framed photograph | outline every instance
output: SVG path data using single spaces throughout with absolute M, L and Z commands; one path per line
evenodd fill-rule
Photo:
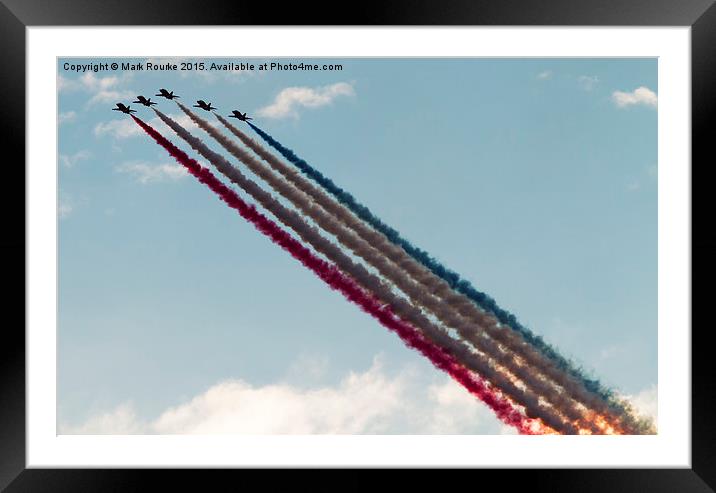
M 12 213 L 2 251 L 26 289 L 10 289 L 5 297 L 9 309 L 24 305 L 24 324 L 10 324 L 3 346 L 0 486 L 10 491 L 138 490 L 151 475 L 163 480 L 176 469 L 319 468 L 475 468 L 498 479 L 505 468 L 516 470 L 515 480 L 544 491 L 713 491 L 715 480 L 708 330 L 692 323 L 692 258 L 704 257 L 694 277 L 711 275 L 712 232 L 692 239 L 692 219 L 710 206 L 691 200 L 708 179 L 692 180 L 693 163 L 707 160 L 706 129 L 714 118 L 716 9 L 710 1 L 644 6 L 626 0 L 606 5 L 588 1 L 538 6 L 528 2 L 423 4 L 396 3 L 364 8 L 348 21 L 301 10 L 210 2 L 188 8 L 167 2 L 107 4 L 3 1 L 5 145 L 18 151 L 6 164 L 6 211 L 24 204 L 24 219 Z

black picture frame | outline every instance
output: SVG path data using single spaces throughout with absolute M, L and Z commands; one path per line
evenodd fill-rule
M 535 0 L 481 0 L 363 2 L 338 8 L 326 2 L 282 3 L 280 9 L 273 2 L 168 1 L 2 0 L 0 4 L 0 37 L 4 55 L 0 85 L 3 101 L 1 114 L 3 147 L 13 155 L 2 166 L 5 190 L 1 195 L 4 231 L 0 251 L 4 255 L 5 291 L 2 296 L 6 321 L 0 346 L 0 491 L 132 491 L 144 489 L 148 479 L 160 479 L 166 487 L 175 482 L 188 486 L 194 481 L 205 489 L 208 472 L 230 480 L 239 472 L 245 480 L 247 471 L 123 470 L 27 469 L 25 433 L 25 310 L 16 318 L 25 303 L 25 188 L 9 184 L 25 183 L 24 167 L 14 164 L 25 162 L 25 113 L 26 87 L 25 82 L 26 26 L 114 25 L 426 25 L 691 26 L 692 114 L 692 221 L 709 216 L 711 207 L 705 192 L 710 183 L 707 173 L 713 166 L 714 156 L 708 131 L 716 121 L 716 7 L 713 0 L 553 0 L 541 3 Z M 508 475 L 510 489 L 521 487 L 541 491 L 640 491 L 659 492 L 714 491 L 716 487 L 716 424 L 713 414 L 715 387 L 709 347 L 712 326 L 692 323 L 692 469 L 581 469 L 485 470 L 475 471 L 481 482 L 503 482 Z M 699 280 L 705 283 L 716 275 L 716 232 L 709 228 L 698 230 L 692 226 L 692 262 L 699 261 L 698 269 L 692 268 L 692 314 L 704 314 L 707 290 L 695 291 Z M 352 487 L 374 487 L 374 483 L 352 480 Z M 700 301 L 701 309 L 695 310 L 695 301 Z M 689 330 L 686 326 L 669 330 Z

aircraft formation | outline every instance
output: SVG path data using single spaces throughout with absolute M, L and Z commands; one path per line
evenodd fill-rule
M 146 107 L 150 107 L 158 103 L 151 101 L 151 98 L 147 98 L 142 95 L 138 95 L 132 103 L 141 104 Z M 178 99 L 181 97 L 166 89 L 161 88 L 155 96 L 162 97 L 171 100 Z M 195 105 L 192 106 L 210 112 L 219 108 L 212 107 L 212 103 L 208 103 L 203 100 L 197 100 Z M 246 122 L 247 122 L 253 119 L 247 116 L 246 112 L 242 113 L 238 110 L 232 110 L 232 114 L 227 116 Z M 126 114 L 136 113 L 136 110 L 131 109 L 131 107 L 122 103 L 116 103 L 116 107 L 111 109 L 114 111 L 120 111 Z
M 154 127 L 154 118 L 146 123 L 121 102 L 113 109 L 127 114 L 155 142 L 230 208 L 328 285 L 396 335 L 408 347 L 422 354 L 436 367 L 491 409 L 499 420 L 523 434 L 656 434 L 655 422 L 638 414 L 630 402 L 571 362 L 550 345 L 461 276 L 406 239 L 352 194 L 249 120 L 247 114 L 234 109 L 226 119 L 211 104 L 199 99 L 193 108 L 176 100 L 181 118 L 172 117 L 153 107 L 150 99 L 138 96 L 136 102 L 150 108 L 158 120 L 189 148 L 194 157 L 178 147 Z M 242 120 L 258 136 L 255 140 L 228 119 Z M 172 100 L 180 97 L 163 88 L 157 96 Z M 205 132 L 214 144 L 205 143 L 196 132 Z M 218 124 L 194 107 L 214 114 Z M 184 114 L 191 120 L 187 125 L 182 122 Z M 225 153 L 216 152 L 213 146 L 220 146 Z M 244 174 L 244 168 L 260 182 Z M 249 204 L 239 193 L 251 199 Z

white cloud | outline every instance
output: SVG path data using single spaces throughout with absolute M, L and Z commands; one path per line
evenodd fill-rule
M 75 80 L 66 78 L 61 75 L 59 75 L 57 80 L 57 84 L 58 92 L 69 91 L 79 89 L 79 84 Z
M 99 103 L 110 103 L 122 100 L 130 99 L 134 97 L 134 92 L 129 90 L 121 90 L 118 86 L 128 78 L 126 76 L 121 78 L 113 76 L 102 78 L 96 77 L 93 72 L 88 72 L 79 78 L 84 87 L 93 94 L 87 104 L 91 105 Z
M 227 381 L 214 386 L 189 402 L 165 411 L 153 425 L 158 432 L 170 434 L 221 433 L 318 434 L 334 434 L 379 433 L 384 430 L 382 424 L 386 417 L 398 412 L 401 406 L 401 383 L 399 379 L 391 380 L 381 373 L 377 366 L 365 373 L 348 375 L 337 387 L 303 390 L 285 385 L 272 385 L 256 388 L 242 381 Z
M 115 103 L 121 101 L 130 101 L 134 96 L 135 92 L 128 90 L 101 90 L 94 94 L 87 102 L 87 106 L 91 106 L 100 103 Z
M 291 87 L 282 89 L 271 104 L 257 110 L 257 115 L 269 118 L 284 118 L 289 117 L 298 118 L 298 108 L 316 108 L 330 104 L 337 98 L 341 96 L 353 96 L 355 92 L 351 84 L 344 82 L 340 82 L 335 84 L 315 88 L 305 87 Z
M 187 176 L 187 172 L 185 168 L 178 164 L 174 163 L 161 163 L 157 164 L 138 161 L 129 161 L 116 166 L 115 171 L 133 176 L 140 184 L 145 184 L 168 181 L 175 181 Z
M 82 198 L 78 199 L 72 195 L 71 195 L 60 190 L 58 197 L 58 217 L 61 219 L 66 219 L 71 215 L 79 208 L 88 202 L 86 198 Z
M 94 131 L 95 136 L 111 135 L 113 137 L 117 139 L 123 139 L 135 136 L 141 135 L 142 129 L 132 120 L 127 118 L 114 120 L 106 122 L 100 122 L 95 126 Z
M 642 415 L 650 417 L 656 421 L 658 418 L 658 390 L 656 385 L 652 383 L 652 385 L 633 396 L 627 396 L 627 398 L 636 408 Z
M 599 82 L 599 77 L 595 76 L 582 75 L 578 77 L 578 82 L 583 89 L 587 91 L 594 89 Z
M 133 98 L 135 94 L 133 91 L 121 88 L 131 77 L 131 73 L 127 73 L 121 76 L 116 76 L 98 77 L 92 72 L 88 72 L 74 79 L 69 79 L 62 76 L 58 77 L 58 91 L 62 92 L 71 91 L 83 91 L 89 93 L 90 97 L 87 101 L 86 106 L 90 106 L 99 103 L 108 103 Z
M 74 209 L 72 204 L 70 200 L 65 197 L 60 197 L 58 207 L 58 214 L 60 219 L 64 219 L 68 217 Z
M 428 387 L 428 401 L 431 405 L 422 426 L 425 433 L 434 434 L 458 434 L 469 432 L 469 422 L 481 423 L 489 412 L 485 406 L 477 401 L 475 397 L 467 392 L 462 386 L 450 380 L 446 380 L 443 384 L 432 385 Z M 517 431 L 505 425 L 500 425 L 499 434 L 513 434 Z
M 67 168 L 73 167 L 78 163 L 85 160 L 89 159 L 91 157 L 91 153 L 87 150 L 82 150 L 70 155 L 64 154 L 60 154 L 59 158 L 61 163 Z
M 611 345 L 613 346 L 608 346 L 601 349 L 599 353 L 599 357 L 604 360 L 609 360 L 619 356 L 619 355 L 624 353 L 624 348 L 616 345 Z
M 200 434 L 230 433 L 249 434 L 456 434 L 515 433 L 495 420 L 489 409 L 454 381 L 443 377 L 436 383 L 428 384 L 414 371 L 404 370 L 395 375 L 387 374 L 379 358 L 363 373 L 351 372 L 335 385 L 308 388 L 282 383 L 258 386 L 236 379 L 219 382 L 197 396 L 163 411 L 156 419 L 143 421 L 125 404 L 110 412 L 97 415 L 76 427 L 61 425 L 62 434 L 93 433 Z
M 108 90 L 109 89 L 115 87 L 119 84 L 121 79 L 117 76 L 98 77 L 92 72 L 87 72 L 78 78 L 78 80 L 82 86 L 89 90 L 94 91 Z
M 119 406 L 110 412 L 104 413 L 91 417 L 84 423 L 78 427 L 72 428 L 71 433 L 76 434 L 98 435 L 107 434 L 139 434 L 143 433 L 143 426 L 138 418 L 131 404 L 126 403 Z
M 553 74 L 554 73 L 550 70 L 545 70 L 537 74 L 537 79 L 542 80 L 547 80 L 552 78 Z
M 94 128 L 94 134 L 98 137 L 108 135 L 116 139 L 125 139 L 145 134 L 144 132 L 131 118 L 122 118 L 98 123 Z M 199 128 L 187 115 L 183 113 L 179 115 L 167 115 L 188 130 Z M 167 126 L 157 116 L 147 122 L 152 127 L 159 130 L 163 133 L 169 132 L 173 135 L 173 131 Z
M 645 86 L 641 86 L 631 92 L 614 91 L 612 95 L 612 99 L 617 106 L 621 108 L 636 105 L 643 105 L 656 108 L 657 106 L 657 94 Z
M 61 124 L 69 122 L 75 121 L 76 117 L 77 116 L 75 111 L 67 111 L 69 112 L 64 112 L 59 114 L 58 117 L 58 123 Z

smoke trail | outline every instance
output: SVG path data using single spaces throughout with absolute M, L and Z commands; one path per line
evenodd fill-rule
M 401 298 L 394 295 L 389 287 L 385 286 L 381 280 L 367 271 L 363 266 L 354 262 L 339 248 L 318 233 L 316 229 L 305 222 L 295 211 L 287 209 L 255 183 L 247 178 L 220 155 L 212 151 L 197 138 L 193 136 L 176 122 L 154 108 L 155 113 L 171 128 L 194 149 L 207 159 L 223 174 L 246 191 L 283 223 L 295 231 L 301 238 L 338 265 L 340 269 L 349 274 L 365 288 L 393 307 L 397 314 L 412 323 L 421 323 L 420 327 L 433 341 L 446 348 L 455 356 L 459 353 L 467 358 L 470 354 L 469 350 L 422 315 L 420 311 Z M 528 416 L 538 418 L 553 429 L 568 433 L 576 433 L 576 428 L 562 418 L 559 413 L 551 408 L 541 406 L 538 397 L 530 390 L 520 388 L 504 375 L 494 369 L 484 358 L 480 359 L 475 354 L 471 359 L 462 361 L 491 382 L 510 398 L 524 406 Z
M 444 280 L 436 276 L 402 249 L 352 214 L 342 205 L 334 201 L 320 189 L 304 178 L 294 169 L 285 164 L 218 114 L 215 114 L 216 118 L 232 133 L 293 185 L 366 242 L 359 248 L 363 251 L 367 248 L 377 250 L 427 288 L 428 292 L 438 296 L 481 326 L 487 326 L 492 336 L 496 336 L 504 342 L 521 345 L 526 344 L 520 339 L 510 340 L 502 336 L 506 333 L 497 327 L 497 321 L 491 318 L 487 320 L 471 301 L 463 295 L 457 295 Z M 550 360 L 545 361 L 542 356 L 529 345 L 522 349 L 528 362 L 539 367 L 546 376 L 552 378 L 570 393 L 572 397 L 581 401 L 586 407 L 596 409 L 602 413 L 606 411 L 602 402 L 553 365 Z M 305 203 L 307 197 L 298 196 L 275 182 L 275 178 L 257 169 L 245 152 L 180 104 L 179 106 L 224 147 L 285 196 L 289 196 L 292 201 L 300 200 L 296 205 L 319 222 L 322 227 L 326 227 L 325 220 L 317 216 Z M 558 407 L 571 406 L 572 410 L 570 415 L 574 420 L 585 416 L 587 410 L 578 408 L 566 398 L 558 396 Z M 514 366 L 510 368 L 518 377 L 531 381 L 534 387 L 535 381 L 528 368 L 519 368 L 515 371 Z M 542 384 L 540 379 L 535 390 L 554 399 L 556 389 L 551 389 L 547 383 Z M 359 250 L 358 255 L 366 258 L 364 253 Z M 327 229 L 335 234 L 335 230 Z
M 534 391 L 543 396 L 561 412 L 571 419 L 582 423 L 581 427 L 588 428 L 593 432 L 600 433 L 601 429 L 593 424 L 584 422 L 585 410 L 550 384 L 535 375 L 533 370 L 516 362 L 513 355 L 501 349 L 493 340 L 481 338 L 473 327 L 463 319 L 456 317 L 450 308 L 444 308 L 437 299 L 430 294 L 439 288 L 422 278 L 423 284 L 427 285 L 428 291 L 421 289 L 398 269 L 394 268 L 385 260 L 383 251 L 375 245 L 388 248 L 392 246 L 384 237 L 365 227 L 348 212 L 329 200 L 325 202 L 327 208 L 334 210 L 339 219 L 344 223 L 353 223 L 355 227 L 363 231 L 369 237 L 365 239 L 356 236 L 342 224 L 315 207 L 308 196 L 293 186 L 279 178 L 207 122 L 178 102 L 179 107 L 196 123 L 232 154 L 302 211 L 315 220 L 317 224 L 336 236 L 345 245 L 376 268 L 421 305 L 428 308 L 450 325 L 457 328 L 462 336 L 469 341 L 479 350 L 486 352 L 500 364 L 518 377 Z M 421 267 L 404 254 L 393 261 L 400 267 L 411 262 L 415 265 L 413 269 L 414 277 L 419 277 L 423 271 L 415 271 Z M 543 363 L 536 352 L 528 345 L 527 350 L 532 352 L 538 364 Z M 227 121 L 216 115 L 222 123 L 229 126 Z M 444 290 L 453 293 L 446 284 Z M 561 372 L 557 372 L 558 377 L 565 377 Z M 473 304 L 468 302 L 469 306 L 474 308 Z
M 448 269 L 427 253 L 400 236 L 398 232 L 383 222 L 366 207 L 356 201 L 354 197 L 333 182 L 255 125 L 249 123 L 256 133 L 267 143 L 292 163 L 302 172 L 320 185 L 357 216 L 381 233 L 392 242 L 400 247 L 413 258 L 434 274 L 444 280 L 451 288 L 465 296 L 474 303 L 490 311 L 502 323 L 514 329 L 529 343 L 553 362 L 553 368 L 567 374 L 581 384 L 577 386 L 564 382 L 572 393 L 591 407 L 603 408 L 601 404 L 579 388 L 582 387 L 599 397 L 618 418 L 634 432 L 647 432 L 654 427 L 645 420 L 635 419 L 629 405 L 624 401 L 618 399 L 611 389 L 604 387 L 598 380 L 589 378 L 570 361 L 561 356 L 553 347 L 518 322 L 515 316 L 499 307 L 494 300 L 487 295 L 476 290 L 467 280 L 461 279 L 457 273 Z M 551 372 L 550 376 L 555 377 L 557 372 Z
M 443 350 L 428 341 L 411 326 L 395 317 L 392 311 L 362 289 L 349 277 L 342 273 L 334 266 L 314 255 L 305 247 L 274 223 L 240 198 L 235 192 L 224 185 L 207 169 L 203 167 L 137 117 L 132 116 L 138 125 L 193 175 L 218 195 L 228 206 L 237 210 L 242 217 L 321 278 L 333 289 L 342 293 L 345 297 L 378 320 L 388 329 L 397 333 L 407 346 L 419 351 L 430 360 L 435 367 L 444 371 L 493 409 L 502 421 L 517 428 L 522 434 L 535 434 L 535 423 L 528 419 L 512 406 L 510 402 L 496 393 L 478 378 L 474 376 Z
M 337 185 L 330 179 L 311 166 L 292 151 L 281 144 L 268 134 L 252 123 L 247 122 L 250 127 L 268 144 L 276 150 L 285 158 L 292 163 L 302 172 L 319 184 L 354 213 L 401 247 L 409 254 L 447 282 L 456 290 L 466 295 L 481 306 L 490 310 L 503 323 L 522 333 L 526 340 L 537 347 L 567 370 L 571 370 L 591 391 L 599 393 L 606 399 L 610 398 L 613 394 L 613 390 L 604 388 L 597 380 L 590 379 L 580 370 L 562 356 L 550 345 L 543 340 L 541 336 L 535 335 L 531 330 L 519 323 L 515 316 L 502 308 L 488 295 L 475 289 L 469 281 L 461 278 L 459 274 L 443 265 L 427 252 L 415 246 L 410 242 L 402 237 L 398 231 L 386 224 L 364 205 L 360 203 L 349 193 Z
M 464 338 L 474 344 L 476 348 L 485 351 L 539 394 L 543 396 L 570 419 L 583 422 L 586 415 L 585 409 L 535 374 L 533 370 L 516 362 L 513 355 L 503 350 L 492 339 L 482 340 L 475 329 L 466 320 L 456 317 L 452 310 L 445 307 L 432 295 L 441 288 L 429 280 L 436 279 L 445 286 L 442 292 L 436 293 L 455 305 L 456 301 L 449 298 L 453 291 L 442 281 L 423 268 L 401 250 L 389 242 L 380 234 L 373 231 L 347 211 L 317 190 L 311 189 L 325 199 L 321 205 L 337 216 L 338 222 L 314 205 L 306 194 L 279 178 L 203 119 L 179 103 L 180 108 L 196 123 L 207 132 L 225 148 L 302 211 L 315 220 L 317 224 L 337 237 L 345 245 L 376 268 L 421 305 L 431 310 L 451 326 L 456 327 Z M 526 347 L 529 362 L 544 366 L 539 354 L 530 345 Z M 419 279 L 427 291 L 413 284 L 411 280 L 401 272 L 400 267 Z M 386 261 L 384 249 L 393 249 L 393 255 L 386 254 L 400 268 L 396 269 Z M 596 433 L 601 433 L 600 428 L 589 422 L 581 426 Z M 358 237 L 346 227 L 346 223 L 364 234 Z M 274 159 L 274 166 L 279 165 L 283 170 L 294 171 Z M 292 177 L 300 180 L 310 187 L 312 186 L 293 171 Z M 565 374 L 556 369 L 552 373 L 563 379 Z M 468 308 L 476 308 L 469 300 L 464 300 Z M 227 121 L 216 115 L 222 123 L 232 128 Z M 504 331 L 493 327 L 492 336 L 497 329 L 500 336 Z M 484 317 L 476 320 L 478 324 L 485 322 Z

